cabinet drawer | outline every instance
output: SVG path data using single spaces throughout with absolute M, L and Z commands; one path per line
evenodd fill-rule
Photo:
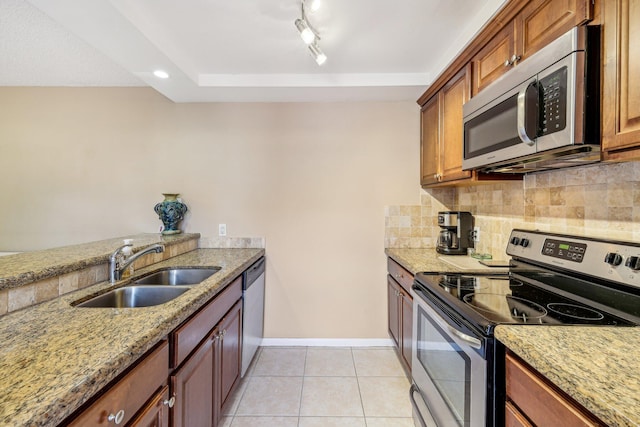
M 209 333 L 228 311 L 242 296 L 242 276 L 239 276 L 219 294 L 202 308 L 192 317 L 170 334 L 172 343 L 171 368 L 179 366 L 186 358 Z
M 522 413 L 538 427 L 551 426 L 575 427 L 580 426 L 599 426 L 603 425 L 593 418 L 583 409 L 573 402 L 569 397 L 558 391 L 545 379 L 511 354 L 506 355 L 506 386 L 507 398 L 513 402 Z
M 118 425 L 124 425 L 142 408 L 152 395 L 166 383 L 168 375 L 168 363 L 169 357 L 168 344 L 165 340 L 139 361 L 136 365 L 75 419 L 68 426 L 112 426 L 116 424 L 114 420 L 110 420 L 109 416 L 122 418 Z
M 388 257 L 388 271 L 390 276 L 404 288 L 407 293 L 410 291 L 413 281 L 413 275 L 392 259 Z

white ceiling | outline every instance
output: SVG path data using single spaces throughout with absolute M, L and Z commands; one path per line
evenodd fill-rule
M 300 0 L 0 0 L 0 86 L 150 86 L 175 102 L 226 102 L 416 100 L 433 80 L 503 4 L 504 0 L 323 0 L 323 8 L 307 17 L 320 33 L 320 46 L 329 58 L 323 66 L 317 66 L 293 25 L 300 15 Z M 162 81 L 151 74 L 156 69 L 165 69 L 172 77 Z

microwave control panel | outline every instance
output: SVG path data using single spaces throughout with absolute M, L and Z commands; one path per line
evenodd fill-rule
M 566 129 L 567 119 L 567 68 L 566 66 L 539 80 L 540 105 L 539 136 L 547 135 L 556 132 Z

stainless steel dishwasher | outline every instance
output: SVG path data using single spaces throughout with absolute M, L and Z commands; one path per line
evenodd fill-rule
M 265 258 L 263 257 L 257 261 L 243 273 L 243 322 L 242 345 L 242 364 L 241 375 L 243 378 L 258 348 L 261 344 L 263 338 L 264 316 L 265 282 Z

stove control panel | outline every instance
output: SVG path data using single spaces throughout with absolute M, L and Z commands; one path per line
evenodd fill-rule
M 546 264 L 550 266 L 580 273 L 633 286 L 640 288 L 640 244 L 632 242 L 618 241 L 557 234 L 530 230 L 514 229 L 511 233 L 507 246 L 507 254 L 519 260 Z
M 581 243 L 577 243 L 561 240 L 547 238 L 545 241 L 543 246 L 542 253 L 549 256 L 566 260 L 580 263 L 584 260 L 584 256 L 587 248 L 587 244 Z

